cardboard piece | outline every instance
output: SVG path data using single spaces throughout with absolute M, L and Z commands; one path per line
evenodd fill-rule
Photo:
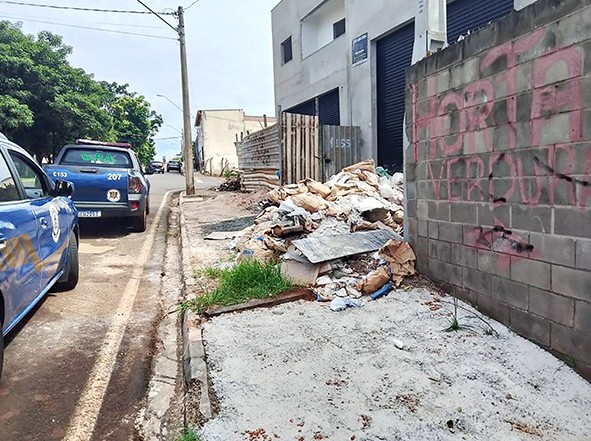
M 301 286 L 312 286 L 315 284 L 319 274 L 319 266 L 312 264 L 299 262 L 295 260 L 284 260 L 281 265 L 281 273 L 296 285 Z

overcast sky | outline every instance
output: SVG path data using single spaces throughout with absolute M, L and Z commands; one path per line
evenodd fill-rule
M 164 118 L 164 125 L 156 138 L 180 137 L 179 132 L 182 128 L 182 114 L 172 103 L 156 95 L 163 95 L 182 108 L 180 77 L 179 47 L 174 31 L 153 15 L 145 15 L 74 11 L 15 5 L 0 1 L 0 20 L 22 21 L 24 33 L 35 34 L 41 30 L 48 30 L 63 36 L 65 43 L 73 47 L 73 53 L 70 58 L 71 64 L 95 75 L 95 79 L 130 84 L 130 90 L 141 93 Z M 194 115 L 197 109 L 242 108 L 250 115 L 274 114 L 271 31 L 271 10 L 280 0 L 200 0 L 186 11 L 187 43 L 190 81 L 191 111 Z M 146 11 L 136 0 L 12 0 L 23 3 L 91 8 Z M 179 5 L 188 7 L 194 0 L 142 0 L 155 11 L 176 11 Z M 181 149 L 179 140 L 157 140 L 157 155 L 170 157 Z M 77 26 L 99 28 L 171 38 L 170 40 L 103 32 L 59 25 L 57 23 Z M 177 26 L 174 17 L 166 17 L 172 25 Z

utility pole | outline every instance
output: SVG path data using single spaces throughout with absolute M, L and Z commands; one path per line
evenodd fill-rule
M 148 6 L 141 0 L 137 1 L 177 33 L 179 37 L 180 47 L 181 75 L 183 110 L 183 154 L 185 169 L 186 195 L 195 195 L 193 156 L 193 150 L 191 136 L 191 118 L 189 97 L 188 76 L 184 18 L 184 10 L 182 6 L 179 6 L 177 12 L 179 22 L 179 26 L 175 28 L 156 12 Z
M 184 14 L 183 6 L 178 6 L 178 17 L 179 21 L 178 32 L 180 44 L 181 72 L 183 111 L 183 138 L 184 146 L 183 146 L 185 169 L 186 195 L 194 195 L 195 191 L 193 165 L 193 151 L 191 131 L 191 119 L 189 93 L 185 35 Z

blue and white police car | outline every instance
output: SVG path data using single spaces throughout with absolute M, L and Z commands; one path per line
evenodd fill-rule
M 0 134 L 0 329 L 0 377 L 2 370 L 5 336 L 43 297 L 49 290 L 64 291 L 73 289 L 77 284 L 79 275 L 78 248 L 79 236 L 77 211 L 70 197 L 73 192 L 73 186 L 65 181 L 52 182 L 43 170 L 24 149 L 9 141 L 4 135 Z

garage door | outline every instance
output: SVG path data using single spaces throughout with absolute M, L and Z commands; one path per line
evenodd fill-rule
M 335 89 L 331 91 L 286 110 L 286 112 L 313 116 L 316 115 L 315 103 L 318 98 L 318 111 L 319 123 L 322 125 L 340 125 L 340 109 L 339 90 Z
M 479 28 L 486 26 L 489 22 L 493 22 L 512 12 L 514 8 L 514 0 L 456 0 L 448 5 L 447 10 L 448 40 L 450 44 L 457 41 L 459 36 L 465 34 L 469 30 L 473 31 Z
M 405 105 L 406 70 L 411 63 L 414 40 L 414 22 L 377 41 L 376 47 L 377 63 L 376 81 L 377 93 L 378 151 L 378 164 L 393 171 L 401 171 L 403 164 L 403 128 Z

